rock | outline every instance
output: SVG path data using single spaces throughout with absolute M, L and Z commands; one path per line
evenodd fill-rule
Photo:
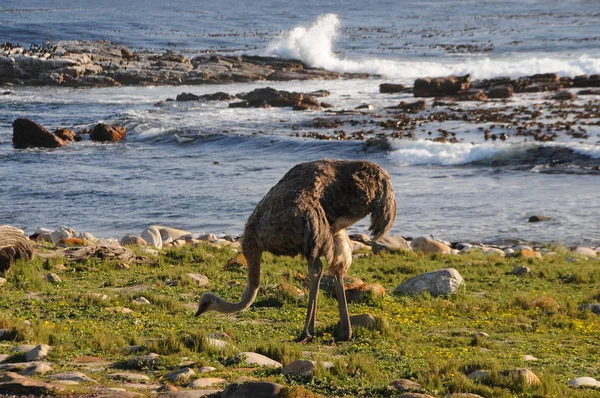
M 504 99 L 512 97 L 514 92 L 512 85 L 500 85 L 496 86 L 491 86 L 487 93 L 488 98 L 493 99 Z
M 152 225 L 148 228 L 156 228 L 159 232 L 161 238 L 163 242 L 172 242 L 183 237 L 191 236 L 191 233 L 189 231 L 158 225 Z
M 600 382 L 595 379 L 591 377 L 576 377 L 569 382 L 569 387 L 578 388 L 600 388 Z
M 381 285 L 376 283 L 354 283 L 356 284 L 345 285 L 345 292 L 348 303 L 359 303 L 364 301 L 368 298 L 376 298 L 384 296 L 386 292 L 385 288 Z
M 379 92 L 382 93 L 399 93 L 407 90 L 407 86 L 400 84 L 384 83 L 379 85 Z
M 65 238 L 61 239 L 57 242 L 57 246 L 60 247 L 70 247 L 77 246 L 82 247 L 80 246 L 84 246 L 88 243 L 84 240 L 86 239 L 78 238 L 71 237 L 69 238 Z
M 235 383 L 228 385 L 222 393 L 220 398 L 247 398 L 251 397 L 256 398 L 274 398 L 278 397 L 285 387 L 279 384 L 270 382 L 262 382 L 259 381 L 255 382 L 249 382 L 241 384 Z
M 477 380 L 489 377 L 490 373 L 490 371 L 488 370 L 479 369 L 472 372 L 467 375 L 467 378 L 473 380 Z
M 40 375 L 45 374 L 51 371 L 52 369 L 52 364 L 47 362 L 37 362 L 27 367 L 22 371 L 20 372 L 21 374 L 26 376 L 33 375 Z
M 376 241 L 372 242 L 372 250 L 375 255 L 383 251 L 394 253 L 399 252 L 408 251 L 412 251 L 410 244 L 401 236 L 385 236 Z
M 528 222 L 538 222 L 547 221 L 551 219 L 550 217 L 541 215 L 534 215 L 529 217 Z
M 156 391 L 160 393 L 169 392 L 173 392 L 178 391 L 180 390 L 176 387 L 171 385 L 166 384 L 164 385 L 163 385 Z
M 126 128 L 121 126 L 116 125 L 112 126 L 102 123 L 98 123 L 94 128 L 90 136 L 91 141 L 104 142 L 113 142 L 120 141 L 124 139 L 126 134 Z
M 23 149 L 32 147 L 51 148 L 58 148 L 67 145 L 67 142 L 53 134 L 40 125 L 28 119 L 22 118 L 17 118 L 13 124 L 13 146 L 18 149 Z
M 137 304 L 144 305 L 148 305 L 152 303 L 147 299 L 143 297 L 139 297 L 133 300 L 133 302 Z
M 574 253 L 587 257 L 589 257 L 593 258 L 597 257 L 597 254 L 595 250 L 591 248 L 587 247 L 578 247 L 573 250 Z
M 43 381 L 31 379 L 12 372 L 8 372 L 6 373 L 0 373 L 0 394 L 34 396 L 42 396 L 53 395 L 64 390 L 64 387 L 56 383 L 47 383 Z
M 176 97 L 176 101 L 197 101 L 201 98 L 199 96 L 191 93 L 184 93 L 186 92 L 179 94 Z
M 572 101 L 576 99 L 577 97 L 575 94 L 565 90 L 561 91 L 558 91 L 550 98 L 554 100 L 565 101 Z
M 209 387 L 213 385 L 225 382 L 227 380 L 220 378 L 200 378 L 191 382 L 186 386 L 193 389 L 202 389 L 206 387 Z
M 144 239 L 138 236 L 132 235 L 126 235 L 120 240 L 120 244 L 123 246 L 147 246 L 148 244 Z
M 149 246 L 154 247 L 161 250 L 163 243 L 160 232 L 157 228 L 151 226 L 145 229 L 141 234 L 141 238 L 145 240 Z
M 104 310 L 109 312 L 116 313 L 121 313 L 126 314 L 133 313 L 133 310 L 130 309 L 126 307 L 105 307 Z
M 525 355 L 521 358 L 525 361 L 536 361 L 539 360 L 535 357 L 531 355 L 527 355 L 529 354 Z
M 427 237 L 422 236 L 415 238 L 411 243 L 412 250 L 416 252 L 431 253 L 436 253 L 451 254 L 451 248 L 446 245 L 442 243 Z
M 257 353 L 251 352 L 242 352 L 236 356 L 244 360 L 247 364 L 254 365 L 270 367 L 281 368 L 282 364 L 278 362 L 263 355 Z
M 429 78 L 429 77 L 417 79 L 414 83 L 413 94 L 416 97 L 435 97 L 451 95 L 466 91 L 470 88 L 471 82 L 470 75 L 466 75 L 464 76 L 452 76 L 440 78 Z
M 518 251 L 518 255 L 525 258 L 542 258 L 542 254 L 538 251 L 527 249 L 524 248 Z
M 199 287 L 203 287 L 209 285 L 209 281 L 207 277 L 204 275 L 192 273 L 188 273 L 187 276 L 195 282 Z
M 9 333 L 9 329 L 0 329 L 0 341 L 3 337 L 3 336 L 8 334 Z
M 207 344 L 211 347 L 218 349 L 224 349 L 228 344 L 227 342 L 217 339 L 208 337 L 210 338 L 207 338 Z
M 533 372 L 528 369 L 523 368 L 521 369 L 514 369 L 502 371 L 499 373 L 503 376 L 511 378 L 513 381 L 525 386 L 531 386 L 540 385 L 541 383 L 539 379 Z
M 3 286 L 7 281 L 8 280 L 2 277 L 0 277 L 0 286 Z
M 26 261 L 30 261 L 33 257 L 34 253 L 34 249 L 28 237 L 21 230 L 8 225 L 2 225 L 0 228 L 0 272 L 6 272 L 15 261 L 20 259 Z M 6 282 L 0 282 L 0 285 L 4 284 Z
M 496 255 L 501 257 L 505 257 L 506 255 L 504 251 L 498 248 L 490 247 L 485 247 L 482 249 L 482 253 L 488 255 Z
M 407 392 L 408 393 L 403 393 L 399 395 L 396 395 L 395 398 L 436 398 L 432 396 L 431 395 L 419 393 Z
M 558 311 L 561 308 L 558 302 L 552 298 L 547 296 L 541 296 L 531 301 L 529 304 L 530 307 L 537 308 L 547 311 L 552 312 Z
M 198 371 L 198 373 L 202 374 L 203 373 L 207 373 L 212 372 L 218 370 L 214 367 L 210 366 L 202 366 Z
M 164 377 L 173 382 L 184 382 L 188 381 L 191 377 L 196 375 L 196 374 L 193 369 L 187 367 L 182 369 L 176 370 L 165 375 L 166 376 Z
M 390 389 L 402 392 L 416 391 L 417 392 L 424 390 L 421 385 L 417 383 L 407 379 L 398 379 L 393 381 L 388 385 Z
M 531 269 L 529 267 L 525 266 L 518 266 L 514 268 L 512 272 L 513 275 L 522 275 L 531 273 Z
M 250 107 L 293 107 L 300 110 L 309 109 L 320 109 L 320 103 L 315 99 L 309 95 L 305 95 L 300 93 L 283 91 L 277 90 L 270 87 L 265 88 L 259 88 L 247 93 L 239 94 L 238 98 L 245 100 L 243 104 Z M 239 107 L 243 105 L 239 103 L 234 103 L 229 105 L 232 107 Z
M 143 374 L 140 374 L 123 372 L 121 373 L 117 373 L 107 374 L 106 377 L 110 379 L 123 380 L 123 381 L 136 383 L 150 381 L 149 377 Z
M 71 371 L 47 376 L 49 378 L 55 380 L 60 380 L 62 381 L 67 380 L 67 381 L 84 382 L 98 384 L 98 382 L 83 373 L 75 371 Z
M 453 393 L 451 394 L 446 396 L 445 398 L 485 398 L 477 394 L 467 393 Z
M 392 109 L 403 110 L 410 113 L 414 113 L 427 109 L 426 102 L 422 100 L 413 102 L 407 104 L 404 100 L 397 105 L 392 107 L 388 107 L 385 109 Z
M 377 324 L 377 320 L 375 316 L 371 314 L 360 314 L 356 315 L 350 315 L 350 323 L 352 327 L 361 327 L 369 329 L 375 328 Z
M 21 345 L 17 346 L 12 349 L 12 352 L 19 354 L 25 354 L 37 347 L 36 345 L 26 344 L 25 345 Z
M 25 358 L 28 361 L 39 361 L 47 357 L 48 354 L 51 349 L 52 348 L 48 345 L 44 344 L 40 344 L 31 350 L 26 353 Z
M 50 283 L 57 284 L 62 282 L 61 278 L 55 273 L 48 273 L 45 277 Z
M 315 365 L 312 361 L 304 360 L 296 360 L 285 366 L 282 370 L 282 374 L 287 375 L 291 375 L 289 374 L 296 375 L 306 377 L 313 375 L 315 370 Z
M 453 294 L 457 292 L 459 287 L 464 284 L 464 280 L 457 270 L 450 268 L 446 268 L 425 273 L 408 279 L 395 288 L 394 293 L 399 294 L 418 294 L 426 291 L 433 296 L 437 296 L 447 294 Z
M 77 137 L 74 131 L 64 128 L 57 128 L 53 133 L 54 135 L 63 140 L 66 142 L 73 142 L 77 140 Z
M 596 89 L 588 89 L 586 90 L 581 90 L 577 92 L 577 95 L 600 95 L 600 90 Z
M 149 353 L 151 354 L 136 357 L 132 358 L 127 361 L 127 366 L 133 368 L 138 368 L 150 367 L 154 365 L 156 361 L 161 357 L 155 353 Z
M 578 309 L 581 311 L 589 310 L 593 313 L 599 315 L 600 315 L 600 303 L 593 303 L 589 304 L 585 304 L 579 307 Z M 0 336 L 1 338 L 1 334 Z

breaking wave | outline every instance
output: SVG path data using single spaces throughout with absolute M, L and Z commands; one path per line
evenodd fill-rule
M 317 67 L 344 73 L 368 73 L 409 82 L 419 77 L 430 76 L 464 75 L 469 73 L 475 79 L 484 79 L 502 76 L 517 77 L 541 73 L 555 73 L 566 76 L 600 73 L 600 58 L 583 55 L 577 58 L 539 57 L 529 57 L 515 60 L 514 55 L 509 59 L 482 57 L 461 58 L 459 59 L 447 57 L 440 61 L 400 61 L 381 59 L 371 59 L 353 60 L 338 56 L 334 50 L 335 41 L 339 35 L 341 22 L 336 14 L 323 14 L 311 26 L 298 26 L 282 34 L 268 45 L 267 50 L 268 54 L 290 59 L 298 59 L 313 67 Z

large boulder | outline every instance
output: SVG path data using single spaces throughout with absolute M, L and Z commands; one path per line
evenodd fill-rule
M 372 250 L 374 254 L 377 254 L 384 251 L 393 253 L 407 251 L 412 251 L 411 245 L 404 238 L 400 236 L 385 236 L 376 241 L 372 242 Z
M 411 243 L 411 247 L 415 252 L 432 253 L 439 253 L 448 254 L 452 253 L 452 249 L 448 246 L 443 243 L 427 237 L 423 236 L 414 239 Z
M 456 293 L 459 287 L 464 284 L 464 280 L 457 270 L 452 268 L 446 268 L 438 270 L 424 273 L 408 279 L 395 288 L 394 293 L 399 294 L 406 294 L 410 295 L 419 294 L 426 291 L 433 296 L 436 296 Z
M 68 143 L 40 125 L 26 118 L 17 118 L 13 124 L 13 144 L 16 149 L 23 149 L 33 147 L 54 148 L 63 147 Z
M 222 393 L 221 398 L 273 398 L 278 397 L 285 387 L 282 385 L 277 383 L 256 381 L 258 382 L 249 382 L 241 384 L 235 383 L 228 385 Z
M 319 109 L 321 105 L 314 97 L 300 93 L 283 91 L 277 90 L 270 87 L 260 88 L 247 93 L 240 94 L 237 96 L 245 102 L 239 103 L 231 103 L 229 107 L 293 107 L 300 110 L 309 109 Z
M 29 262 L 32 258 L 34 253 L 34 249 L 28 237 L 21 230 L 11 226 L 5 225 L 0 226 L 0 272 L 6 272 L 14 261 L 18 259 L 22 259 Z
M 415 97 L 435 97 L 453 95 L 464 92 L 470 88 L 471 82 L 470 75 L 466 75 L 464 76 L 451 76 L 439 78 L 432 78 L 426 77 L 417 79 L 414 83 L 413 93 Z
M 125 138 L 126 132 L 126 128 L 122 126 L 115 125 L 113 126 L 102 123 L 98 123 L 94 128 L 90 136 L 91 141 L 106 142 L 113 142 L 120 141 Z

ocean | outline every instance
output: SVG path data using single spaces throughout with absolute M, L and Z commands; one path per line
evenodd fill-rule
M 600 123 L 597 117 L 580 118 L 582 112 L 598 112 L 600 95 L 577 96 L 567 117 L 548 103 L 548 92 L 517 95 L 506 103 L 456 104 L 486 111 L 502 106 L 529 112 L 540 107 L 546 112 L 536 120 L 549 124 L 567 121 L 573 129 L 586 134 L 560 134 L 550 143 L 518 135 L 500 122 L 427 119 L 437 111 L 430 105 L 408 139 L 391 138 L 385 146 L 370 146 L 359 140 L 314 140 L 314 132 L 333 134 L 341 128 L 348 133 L 372 129 L 374 134 L 391 134 L 380 122 L 385 108 L 413 100 L 412 94 L 380 94 L 380 83 L 411 84 L 418 77 L 470 74 L 473 79 L 526 76 L 538 73 L 556 73 L 563 76 L 600 74 L 600 4 L 596 1 L 307 1 L 296 4 L 275 1 L 163 2 L 98 0 L 90 3 L 71 0 L 3 1 L 0 5 L 0 42 L 18 43 L 24 46 L 59 40 L 109 40 L 139 51 L 173 51 L 192 56 L 205 53 L 270 55 L 299 59 L 311 66 L 340 71 L 378 75 L 367 79 L 243 83 L 209 86 L 82 88 L 13 86 L 1 88 L 0 107 L 0 224 L 11 224 L 30 233 L 37 227 L 55 228 L 64 225 L 102 237 L 120 237 L 129 233 L 139 234 L 147 225 L 158 224 L 200 232 L 240 234 L 250 212 L 263 195 L 295 164 L 320 158 L 367 159 L 382 165 L 392 177 L 398 200 L 398 217 L 391 233 L 412 237 L 425 235 L 449 241 L 498 242 L 509 240 L 600 246 Z M 185 91 L 199 95 L 221 91 L 236 94 L 267 86 L 289 91 L 310 92 L 323 89 L 332 92 L 325 100 L 337 110 L 353 110 L 361 104 L 373 104 L 375 112 L 339 114 L 340 128 L 317 129 L 315 121 L 339 116 L 317 111 L 296 112 L 288 108 L 231 109 L 226 102 L 160 102 Z M 100 145 L 86 140 L 57 150 L 39 149 L 15 150 L 12 145 L 12 122 L 19 117 L 29 118 L 47 127 L 87 128 L 99 122 L 119 123 L 129 128 L 126 142 Z M 482 128 L 508 134 L 507 140 L 484 140 Z M 458 143 L 432 141 L 440 129 L 453 133 Z M 526 222 L 532 214 L 552 217 L 544 223 Z M 366 232 L 366 221 L 351 227 L 351 232 Z

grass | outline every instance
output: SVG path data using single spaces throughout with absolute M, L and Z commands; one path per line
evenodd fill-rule
M 75 265 L 58 258 L 15 264 L 7 275 L 8 282 L 0 288 L 0 328 L 10 330 L 0 340 L 0 354 L 8 354 L 14 345 L 47 343 L 53 347 L 48 359 L 56 364 L 55 371 L 74 370 L 72 362 L 81 357 L 101 357 L 120 366 L 133 356 L 156 351 L 162 357 L 147 370 L 155 382 L 174 368 L 185 358 L 195 362 L 195 368 L 208 365 L 218 368 L 210 376 L 225 378 L 229 383 L 244 375 L 287 385 L 286 396 L 358 396 L 391 397 L 397 394 L 386 386 L 395 379 L 407 378 L 420 383 L 428 394 L 439 397 L 455 392 L 471 392 L 486 397 L 600 397 L 600 391 L 569 389 L 568 382 L 579 375 L 600 378 L 598 338 L 600 334 L 600 316 L 577 308 L 600 298 L 600 261 L 580 258 L 559 247 L 556 254 L 542 259 L 504 258 L 476 253 L 455 256 L 404 254 L 368 255 L 354 260 L 349 275 L 385 286 L 389 293 L 382 297 L 371 297 L 359 304 L 350 304 L 350 314 L 373 314 L 377 320 L 374 328 L 357 328 L 351 342 L 336 342 L 337 306 L 335 299 L 322 290 L 320 294 L 315 340 L 307 344 L 294 343 L 304 324 L 307 291 L 301 275 L 307 272 L 302 258 L 263 256 L 262 285 L 256 305 L 238 314 L 227 315 L 210 312 L 199 318 L 193 317 L 200 295 L 208 289 L 231 301 L 238 301 L 246 281 L 245 269 L 222 270 L 235 253 L 231 250 L 200 246 L 164 250 L 157 259 L 123 270 L 116 263 L 91 260 Z M 410 297 L 393 295 L 392 290 L 407 277 L 446 267 L 456 268 L 466 281 L 466 287 L 451 297 L 433 297 L 427 294 Z M 319 364 L 313 378 L 284 377 L 278 370 L 256 368 L 250 373 L 234 355 L 243 351 L 256 351 L 285 364 L 303 358 L 334 363 L 329 369 Z M 531 387 L 501 371 L 527 367 L 539 377 L 541 384 Z M 207 338 L 216 332 L 231 336 L 224 351 L 208 344 Z M 186 273 L 202 273 L 210 279 L 209 288 L 198 288 Z M 551 297 L 561 306 L 557 309 L 530 304 L 540 297 Z M 490 370 L 489 376 L 475 382 L 465 376 L 477 369 Z M 104 376 L 116 369 L 106 369 L 91 376 L 106 386 L 115 384 Z M 533 269 L 529 275 L 512 276 L 512 268 L 523 264 Z M 50 272 L 58 273 L 63 282 L 53 285 L 43 277 Z M 132 345 L 142 346 L 140 353 L 130 354 L 123 348 Z M 130 307 L 132 313 L 110 312 L 114 307 Z M 134 304 L 133 299 L 147 297 L 151 305 Z M 539 360 L 526 363 L 523 355 L 534 355 Z M 67 264 L 67 270 L 55 270 L 55 264 Z M 297 288 L 306 293 L 299 297 Z

